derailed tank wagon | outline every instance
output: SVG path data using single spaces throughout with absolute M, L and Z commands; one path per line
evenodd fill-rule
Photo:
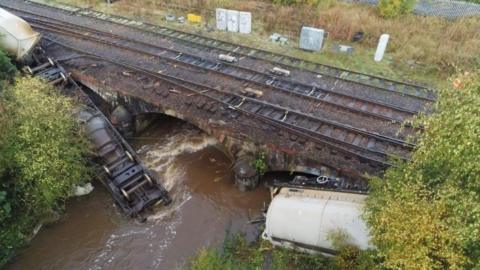
M 19 63 L 30 63 L 24 69 L 33 76 L 41 78 L 52 85 L 62 85 L 67 92 L 79 98 L 81 102 L 85 104 L 78 113 L 78 118 L 84 125 L 88 138 L 94 147 L 106 174 L 103 183 L 110 192 L 122 212 L 130 216 L 136 216 L 151 206 L 161 203 L 165 205 L 170 203 L 171 199 L 167 191 L 138 159 L 135 152 L 110 122 L 106 116 L 99 110 L 79 85 L 69 77 L 67 72 L 54 60 L 44 55 L 44 50 L 38 44 L 42 36 L 33 30 L 27 22 L 3 9 L 0 9 L 0 48 L 15 59 Z
M 345 245 L 352 245 L 362 249 L 370 249 L 368 227 L 361 217 L 367 194 L 331 191 L 315 189 L 281 187 L 273 189 L 273 198 L 266 215 L 266 225 L 262 237 L 276 246 L 295 249 L 312 253 L 322 253 L 328 255 L 335 255 L 338 251 L 333 239 Z
M 79 112 L 79 118 L 84 124 L 88 136 L 101 160 L 100 163 L 103 164 L 103 168 L 107 175 L 107 179 L 104 182 L 105 186 L 111 193 L 117 204 L 123 212 L 129 215 L 134 216 L 149 207 L 155 205 L 162 203 L 166 205 L 170 203 L 171 199 L 165 189 L 154 180 L 154 176 L 138 161 L 133 150 L 124 143 L 117 132 L 114 131 L 113 127 L 103 115 L 97 110 L 85 109 Z
M 336 250 L 330 238 L 332 234 L 341 233 L 346 243 L 365 249 L 370 247 L 368 230 L 361 217 L 362 209 L 366 195 L 341 192 L 311 189 L 311 186 L 320 186 L 324 188 L 342 190 L 354 188 L 365 192 L 367 187 L 355 185 L 341 179 L 326 177 L 318 177 L 314 179 L 298 179 L 292 183 L 300 188 L 279 187 L 279 192 L 276 192 L 266 216 L 266 226 L 263 237 L 276 245 L 301 249 L 312 252 L 335 254 Z M 112 195 L 116 203 L 125 213 L 134 216 L 151 206 L 159 203 L 168 204 L 171 200 L 166 190 L 155 180 L 153 175 L 142 165 L 133 151 L 108 120 L 93 104 L 79 112 L 79 118 L 85 125 L 89 138 L 96 149 L 102 165 L 107 176 L 103 182 Z M 41 37 L 23 20 L 0 8 L 0 47 L 19 61 L 28 57 Z M 54 60 L 41 56 L 36 58 L 36 66 L 28 69 L 31 73 L 44 78 L 53 84 L 62 83 L 67 84 L 80 94 L 86 95 Z M 239 166 L 236 180 L 237 184 L 246 189 L 257 185 L 259 179 L 255 172 L 247 169 L 248 162 L 243 166 Z M 290 70 L 275 67 L 270 71 L 273 75 L 290 77 Z M 237 62 L 237 58 L 227 55 L 220 55 L 219 60 L 230 63 Z M 260 96 L 264 93 L 252 89 L 246 92 Z

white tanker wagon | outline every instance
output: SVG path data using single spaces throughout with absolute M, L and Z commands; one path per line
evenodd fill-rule
M 335 241 L 340 240 L 341 244 L 352 245 L 362 249 L 372 248 L 369 243 L 369 232 L 366 224 L 361 217 L 365 200 L 367 195 L 361 194 L 306 189 L 288 188 L 283 187 L 273 198 L 266 215 L 266 226 L 262 238 L 269 241 L 274 245 L 298 250 L 311 253 L 322 253 L 326 255 L 334 255 L 338 253 Z
M 41 37 L 39 33 L 34 31 L 28 23 L 19 17 L 5 10 L 0 8 L 0 49 L 4 50 L 8 55 L 12 56 L 15 60 L 20 61 L 24 60 L 37 43 L 40 41 Z

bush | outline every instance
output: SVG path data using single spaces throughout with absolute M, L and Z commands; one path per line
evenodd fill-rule
M 237 235 L 231 238 L 227 238 L 221 251 L 213 248 L 209 249 L 201 249 L 188 263 L 184 269 L 201 270 L 234 270 L 263 269 L 286 270 L 292 269 L 313 270 L 323 269 L 334 270 L 372 270 L 376 267 L 373 263 L 374 254 L 370 251 L 361 251 L 356 248 L 350 246 L 342 247 L 339 256 L 335 257 L 327 257 L 320 254 L 308 254 L 288 249 L 278 248 L 273 248 L 269 242 L 265 241 L 249 245 L 242 236 Z
M 11 61 L 1 49 L 0 52 L 0 91 L 1 91 L 5 83 L 5 81 L 7 81 L 11 80 L 14 76 L 16 72 L 16 68 L 11 62 Z
M 263 176 L 266 173 L 268 169 L 268 165 L 266 159 L 266 154 L 263 152 L 262 152 L 258 154 L 252 165 L 256 170 L 259 176 Z
M 408 14 L 412 12 L 416 1 L 414 0 L 380 0 L 378 6 L 379 4 L 379 11 L 381 16 L 387 18 L 391 18 L 399 16 L 399 15 Z
M 471 269 L 480 267 L 480 175 L 480 87 L 480 72 L 458 76 L 453 82 L 453 87 L 440 91 L 434 114 L 417 119 L 414 123 L 423 125 L 425 131 L 419 135 L 420 140 L 410 162 L 389 169 L 383 179 L 374 179 L 371 186 L 371 192 L 367 202 L 367 209 L 365 217 L 371 228 L 373 241 L 384 260 L 384 267 L 396 269 Z
M 34 227 L 63 208 L 64 200 L 70 196 L 74 185 L 87 181 L 89 177 L 84 156 L 85 152 L 88 148 L 79 133 L 78 123 L 72 114 L 73 104 L 71 100 L 61 95 L 49 85 L 32 78 L 21 78 L 16 81 L 15 85 L 4 91 L 0 100 L 0 108 L 4 109 L 0 117 L 0 222 L 0 268 L 17 248 L 22 245 L 31 234 Z

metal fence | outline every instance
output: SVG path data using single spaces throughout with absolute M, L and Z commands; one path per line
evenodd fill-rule
M 461 1 L 451 0 L 418 0 L 414 8 L 413 12 L 418 15 L 435 16 L 440 16 L 448 18 L 455 18 L 467 16 L 480 16 L 480 4 L 470 3 Z M 356 2 L 369 4 L 373 5 L 377 5 L 379 1 L 377 0 L 344 0 L 347 2 Z

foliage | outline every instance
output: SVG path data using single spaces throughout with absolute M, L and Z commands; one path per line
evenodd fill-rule
M 363 251 L 354 246 L 346 245 L 341 248 L 339 253 L 333 260 L 338 269 L 347 270 L 371 270 L 380 269 L 380 264 L 376 261 L 377 255 L 375 250 L 369 250 Z
M 11 205 L 6 196 L 8 194 L 4 191 L 0 191 L 0 223 L 3 223 L 6 219 L 10 218 L 11 210 Z
M 273 0 L 271 1 L 275 4 L 287 5 L 300 4 L 317 5 L 322 1 L 320 0 Z
M 263 152 L 261 152 L 253 162 L 253 165 L 260 176 L 262 176 L 267 172 L 268 168 L 268 166 L 266 160 L 266 154 Z
M 11 61 L 1 49 L 0 52 L 0 92 L 5 82 L 11 80 L 14 76 L 16 72 L 16 68 L 11 62 Z
M 469 68 L 473 65 L 480 65 L 480 16 L 469 16 L 451 20 L 435 16 L 425 16 L 407 15 L 387 20 L 379 16 L 378 7 L 361 4 L 351 1 L 321 0 L 318 6 L 306 5 L 276 5 L 269 1 L 247 0 L 242 1 L 226 0 L 204 0 L 200 1 L 184 0 L 143 0 L 139 1 L 117 1 L 118 3 L 109 7 L 110 11 L 116 14 L 134 18 L 140 16 L 144 20 L 157 24 L 166 23 L 158 13 L 166 14 L 165 3 L 172 3 L 191 9 L 205 8 L 202 12 L 208 13 L 218 7 L 262 13 L 253 20 L 253 32 L 249 35 L 233 35 L 219 31 L 203 31 L 204 35 L 228 41 L 273 51 L 312 61 L 390 78 L 392 79 L 422 82 L 434 87 L 438 84 L 442 84 L 454 73 L 456 68 Z M 321 28 L 328 32 L 325 48 L 329 48 L 337 43 L 348 44 L 356 33 L 362 30 L 365 34 L 363 40 L 354 44 L 354 57 L 342 55 L 325 49 L 321 54 L 299 50 L 297 41 L 302 24 Z M 375 63 L 373 56 L 380 34 L 389 33 L 391 37 L 385 61 Z M 280 46 L 266 41 L 273 31 L 289 36 L 292 43 Z M 170 24 L 167 26 L 186 31 L 199 31 L 198 26 L 186 24 Z M 87 7 L 85 0 L 51 0 L 52 3 L 68 3 Z M 99 0 L 88 7 L 104 11 L 104 6 Z M 210 24 L 215 17 L 210 16 Z
M 375 262 L 376 256 L 377 258 L 375 250 L 370 250 L 362 251 L 357 247 L 352 245 L 347 242 L 348 236 L 346 232 L 339 229 L 328 232 L 327 238 L 332 244 L 335 250 L 339 250 L 339 253 L 333 260 L 338 268 L 344 270 L 372 270 L 378 268 L 378 263 Z
M 72 114 L 73 104 L 71 100 L 61 95 L 53 88 L 37 79 L 31 78 L 19 78 L 15 84 L 4 91 L 0 100 L 0 107 L 3 111 L 0 121 L 2 128 L 0 140 L 1 147 L 0 152 L 0 200 L 0 221 L 0 266 L 4 264 L 15 248 L 21 246 L 37 224 L 49 217 L 62 208 L 65 199 L 70 196 L 74 185 L 89 179 L 83 156 L 86 148 L 82 136 L 78 136 L 79 128 L 75 118 Z
M 310 270 L 324 269 L 328 270 L 345 269 L 364 269 L 366 270 L 375 269 L 371 259 L 372 257 L 369 252 L 363 252 L 352 247 L 342 248 L 339 256 L 335 257 L 328 257 L 318 254 L 309 254 L 281 248 L 273 248 L 269 242 L 263 241 L 253 244 L 248 244 L 242 236 L 238 235 L 226 239 L 222 250 L 214 249 L 201 249 L 189 262 L 184 268 L 195 270 L 226 270 L 271 269 L 280 270 L 295 269 Z
M 384 260 L 384 266 L 395 269 L 471 269 L 480 267 L 480 167 L 480 72 L 472 74 L 466 73 L 453 80 L 452 87 L 440 91 L 433 115 L 420 117 L 413 124 L 424 126 L 424 131 L 419 136 L 420 140 L 410 162 L 389 169 L 383 179 L 373 179 L 365 217 L 371 228 L 372 237 L 380 255 Z
M 391 18 L 399 16 L 400 15 L 412 13 L 416 0 L 380 0 L 378 5 L 380 14 L 383 17 L 387 18 Z

